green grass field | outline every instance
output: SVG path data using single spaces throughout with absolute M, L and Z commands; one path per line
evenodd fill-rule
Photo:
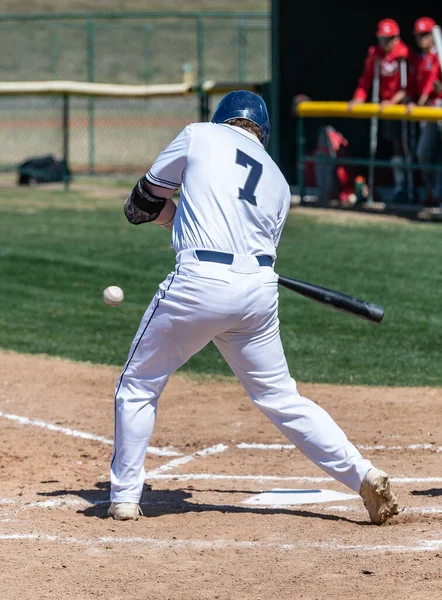
M 159 283 L 174 266 L 174 252 L 169 246 L 169 233 L 155 226 L 130 227 L 121 211 L 126 189 L 122 184 L 108 189 L 95 187 L 93 195 L 77 191 L 67 193 L 34 189 L 0 189 L 0 299 L 0 347 L 27 353 L 42 353 L 98 363 L 122 365 L 142 315 Z M 280 293 L 280 314 L 282 336 L 293 378 L 302 381 L 379 385 L 442 385 L 440 349 L 441 313 L 440 306 L 442 239 L 439 224 L 354 220 L 344 223 L 305 216 L 296 211 L 289 218 L 281 242 L 277 267 L 279 273 L 330 287 L 385 306 L 384 322 L 377 326 L 330 309 L 282 289 Z M 195 373 L 212 376 L 229 375 L 230 370 L 212 345 L 192 359 L 183 369 Z M 123 287 L 126 297 L 121 307 L 109 307 L 102 302 L 102 289 L 113 284 Z

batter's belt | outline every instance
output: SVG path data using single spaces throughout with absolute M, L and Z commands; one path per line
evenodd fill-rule
M 212 262 L 231 265 L 234 260 L 234 254 L 216 251 L 208 250 L 195 250 L 195 253 L 199 260 L 205 262 Z M 256 255 L 256 258 L 260 266 L 267 266 L 272 267 L 274 262 L 272 257 L 268 255 Z

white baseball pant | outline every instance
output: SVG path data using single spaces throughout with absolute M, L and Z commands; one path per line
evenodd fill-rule
M 192 356 L 213 340 L 252 400 L 288 439 L 312 461 L 326 472 L 358 493 L 364 476 L 373 465 L 363 457 L 325 410 L 298 393 L 296 383 L 290 376 L 279 334 L 277 275 L 271 267 L 260 267 L 255 257 L 236 255 L 232 265 L 198 261 L 194 250 L 178 252 L 176 268 L 160 286 L 145 314 L 132 344 L 127 361 L 116 386 L 114 455 L 111 466 L 111 502 L 139 502 L 145 481 L 144 460 L 154 426 L 159 398 L 171 374 Z

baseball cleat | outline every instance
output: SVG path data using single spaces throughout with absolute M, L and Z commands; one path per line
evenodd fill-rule
M 371 520 L 375 524 L 380 525 L 393 516 L 399 513 L 398 501 L 396 495 L 391 491 L 390 484 L 390 477 L 384 472 L 376 468 L 372 468 L 367 473 L 363 481 L 360 489 L 360 493 Z
M 138 504 L 137 503 L 123 502 L 112 502 L 108 510 L 108 516 L 112 517 L 116 520 L 138 520 L 139 516 L 143 514 Z

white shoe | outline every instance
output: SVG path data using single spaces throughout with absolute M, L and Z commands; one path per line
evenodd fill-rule
M 138 504 L 137 503 L 123 502 L 112 502 L 108 510 L 108 515 L 113 517 L 116 520 L 138 520 L 139 516 L 143 514 Z
M 390 477 L 384 472 L 376 468 L 372 468 L 367 473 L 362 483 L 360 490 L 360 494 L 372 522 L 379 525 L 385 522 L 386 520 L 399 513 L 398 501 L 396 495 L 391 491 L 390 484 Z

